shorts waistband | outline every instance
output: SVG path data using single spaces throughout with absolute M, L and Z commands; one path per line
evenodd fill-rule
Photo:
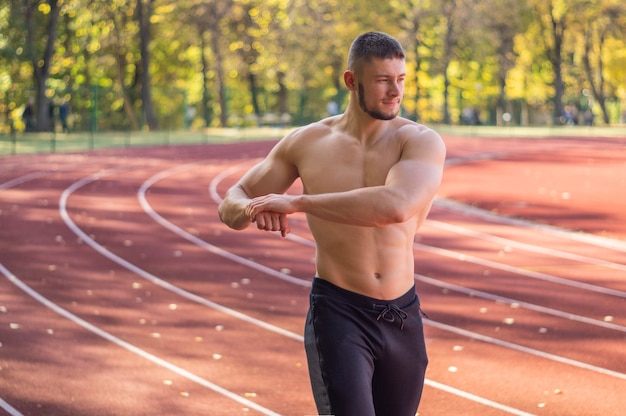
M 355 306 L 367 309 L 373 309 L 377 310 L 388 305 L 395 305 L 400 308 L 404 308 L 412 304 L 418 297 L 414 286 L 398 298 L 390 300 L 383 300 L 370 297 L 344 289 L 317 276 L 313 280 L 311 294 L 324 295 L 341 299 Z

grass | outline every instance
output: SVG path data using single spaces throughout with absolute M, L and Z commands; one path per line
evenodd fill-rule
M 285 134 L 288 130 L 277 128 L 249 128 L 245 129 L 208 129 L 200 131 L 170 131 L 150 132 L 138 131 L 94 133 L 87 132 L 65 133 L 18 133 L 15 137 L 0 136 L 0 155 L 32 154 L 56 152 L 82 152 L 96 149 L 124 147 L 174 145 L 183 144 L 224 143 L 241 141 L 279 138 Z
M 224 143 L 253 140 L 276 139 L 287 133 L 291 129 L 265 127 L 257 128 L 210 129 L 187 131 L 169 131 L 151 132 L 139 131 L 94 133 L 80 132 L 66 134 L 60 133 L 19 133 L 14 136 L 0 136 L 0 157 L 19 154 L 32 154 L 58 152 L 82 152 L 96 149 L 122 147 L 174 145 L 183 144 Z M 531 127 L 459 126 L 451 126 L 437 125 L 432 127 L 441 134 L 450 135 L 492 137 L 607 137 L 619 137 L 626 138 L 626 126 L 604 127 Z

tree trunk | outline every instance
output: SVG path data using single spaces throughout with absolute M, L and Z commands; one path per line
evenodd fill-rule
M 36 110 L 36 124 L 35 129 L 38 131 L 48 131 L 50 126 L 49 121 L 49 103 L 46 94 L 47 81 L 50 74 L 50 62 L 54 52 L 54 47 L 56 40 L 60 7 L 59 0 L 52 0 L 49 2 L 50 8 L 48 24 L 46 32 L 47 40 L 44 49 L 42 58 L 37 55 L 36 40 L 36 29 L 34 19 L 34 9 L 38 2 L 33 2 L 29 0 L 24 2 L 25 8 L 25 17 L 27 29 L 27 40 L 31 61 L 33 68 L 33 75 L 36 91 L 35 102 Z
M 141 93 L 143 112 L 145 117 L 145 121 L 151 131 L 158 130 L 158 124 L 153 102 L 151 88 L 150 63 L 151 58 L 149 46 L 151 37 L 150 32 L 150 20 L 152 12 L 152 0 L 137 0 L 137 16 L 139 23 L 140 49 L 142 74 L 141 83 Z
M 451 125 L 450 107 L 449 98 L 449 94 L 450 82 L 448 72 L 448 64 L 446 64 L 444 70 L 444 88 L 443 95 L 444 99 L 443 118 L 443 123 L 447 125 Z
M 129 121 L 131 130 L 139 130 L 139 124 L 129 95 L 126 90 L 124 83 L 124 69 L 126 65 L 126 60 L 124 56 L 116 53 L 117 71 L 117 82 L 119 86 L 119 92 L 122 97 L 123 101 L 123 105 L 124 111 Z
M 215 29 L 211 31 L 211 39 L 213 51 L 215 58 L 214 64 L 217 77 L 218 100 L 220 109 L 220 125 L 225 128 L 228 124 L 228 116 L 229 118 L 224 74 L 223 61 L 219 44 L 219 38 L 221 35 L 216 27 Z
M 259 103 L 258 94 L 258 88 L 256 75 L 249 70 L 248 76 L 251 99 L 252 104 L 254 113 L 257 119 L 257 123 L 260 123 L 261 117 L 261 111 Z
M 590 60 L 590 56 L 592 48 L 591 41 L 591 33 L 587 33 L 585 36 L 584 48 L 583 63 L 587 77 L 593 96 L 597 102 L 601 109 L 604 123 L 609 125 L 610 119 L 606 103 L 606 98 L 604 92 L 603 59 L 602 59 L 604 40 L 604 36 L 601 35 L 598 50 L 598 81 L 596 82 Z M 590 107 L 588 111 L 592 111 Z
M 208 74 L 210 70 L 209 63 L 206 56 L 206 46 L 205 34 L 201 30 L 199 34 L 201 43 L 201 61 L 203 81 L 202 98 L 202 107 L 204 123 L 204 127 L 210 127 L 213 117 L 213 113 L 211 105 L 211 96 L 209 92 L 208 81 L 209 83 Z
M 550 59 L 554 73 L 554 88 L 555 92 L 554 99 L 554 111 L 553 115 L 555 124 L 560 124 L 564 110 L 563 97 L 565 89 L 562 70 L 562 47 L 564 39 L 565 26 L 564 17 L 559 21 L 556 20 L 554 16 L 554 10 L 550 10 L 550 14 L 552 25 L 553 48 L 550 55 Z

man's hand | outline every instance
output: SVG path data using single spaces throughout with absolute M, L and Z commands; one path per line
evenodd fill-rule
M 256 223 L 259 230 L 272 231 L 280 231 L 283 238 L 291 231 L 288 222 L 287 216 L 284 214 L 273 212 L 268 211 L 264 211 L 257 214 L 253 217 L 251 221 Z
M 281 231 L 281 235 L 284 237 L 290 232 L 290 228 L 288 224 L 287 215 L 296 211 L 292 202 L 294 198 L 288 195 L 282 194 L 271 194 L 255 198 L 250 202 L 246 208 L 246 214 L 252 222 L 256 222 L 258 229 L 269 231 Z
M 269 194 L 267 195 L 253 198 L 246 208 L 246 215 L 252 220 L 259 212 L 269 211 L 286 215 L 291 214 L 297 211 L 293 203 L 296 197 L 285 194 Z

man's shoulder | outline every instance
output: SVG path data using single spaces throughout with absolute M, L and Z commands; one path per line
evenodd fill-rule
M 299 146 L 303 146 L 312 141 L 328 136 L 333 133 L 332 124 L 329 118 L 298 127 L 294 129 L 281 140 L 282 144 L 286 147 Z
M 332 126 L 326 122 L 327 118 L 323 120 L 295 128 L 281 139 L 274 148 L 272 153 L 276 156 L 294 163 L 302 159 L 302 157 L 314 153 L 318 146 L 325 142 L 324 138 L 332 134 Z
M 435 130 L 423 124 L 418 123 L 414 121 L 402 118 L 398 118 L 398 122 L 396 126 L 396 135 L 403 140 L 422 142 L 431 142 L 443 144 L 443 139 Z
M 423 124 L 402 117 L 398 117 L 395 119 L 396 123 L 396 127 L 399 133 L 403 134 L 418 135 L 431 135 L 440 136 L 433 129 Z
M 412 149 L 420 154 L 427 153 L 434 157 L 439 158 L 445 157 L 446 151 L 446 146 L 441 136 L 433 129 L 425 125 L 406 119 L 401 119 L 396 134 L 398 139 L 401 140 L 404 150 Z
M 304 137 L 326 135 L 331 133 L 338 116 L 333 116 L 309 124 L 298 128 L 294 132 L 300 137 Z

